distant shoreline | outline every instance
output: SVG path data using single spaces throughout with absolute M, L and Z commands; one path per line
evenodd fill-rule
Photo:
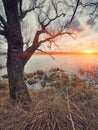
M 83 52 L 35 52 L 34 55 L 48 55 L 46 54 L 53 55 L 98 55 L 98 52 L 89 53 Z M 1 52 L 0 55 L 7 55 L 7 53 L 5 52 Z
M 46 54 L 53 55 L 98 55 L 98 52 L 91 53 L 81 52 L 44 52 L 46 53 L 42 52 L 35 52 L 34 55 L 48 55 Z

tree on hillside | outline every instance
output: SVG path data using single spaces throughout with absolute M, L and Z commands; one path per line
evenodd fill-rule
M 68 0 L 68 2 L 65 0 L 27 0 L 29 1 L 21 0 L 2 0 L 2 3 L 1 1 L 3 7 L 1 11 L 0 12 L 0 35 L 5 37 L 4 38 L 6 39 L 8 47 L 7 56 L 7 67 L 9 84 L 10 96 L 11 100 L 15 100 L 19 102 L 24 102 L 22 103 L 30 102 L 30 99 L 26 84 L 25 83 L 23 74 L 24 68 L 25 65 L 36 50 L 44 43 L 50 43 L 48 44 L 54 43 L 55 45 L 55 38 L 60 36 L 63 35 L 68 35 L 73 36 L 73 32 L 70 32 L 69 26 L 75 16 L 75 14 L 79 5 L 79 0 L 70 1 Z M 26 37 L 23 33 L 24 28 L 22 28 L 25 21 L 29 21 L 30 25 L 31 24 L 29 19 L 31 19 L 32 18 L 35 23 L 32 29 L 33 35 L 32 40 L 32 44 L 30 44 L 25 50 L 24 47 L 26 41 L 29 45 L 29 40 L 25 41 Z M 36 31 L 34 31 L 34 28 L 36 28 Z

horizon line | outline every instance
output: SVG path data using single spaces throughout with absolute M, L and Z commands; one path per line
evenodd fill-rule
M 35 52 L 34 55 L 48 55 L 46 54 L 53 55 L 98 55 L 98 52 L 94 52 L 90 53 L 86 52 Z
M 35 52 L 34 55 L 48 55 L 46 54 L 53 55 L 98 55 L 98 52 L 90 52 L 92 53 L 84 52 Z M 6 55 L 8 53 L 6 52 L 0 52 L 0 55 Z

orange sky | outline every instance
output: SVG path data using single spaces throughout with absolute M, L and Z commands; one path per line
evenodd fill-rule
M 69 51 L 67 52 L 73 51 L 77 52 L 81 51 L 79 52 L 92 51 L 97 51 L 98 53 L 98 32 L 96 32 L 91 29 L 87 27 L 86 30 L 82 31 L 84 32 L 76 33 L 77 34 L 77 38 L 75 39 L 73 39 L 69 36 L 64 36 L 59 40 L 57 41 L 61 43 L 60 44 L 59 48 L 55 48 L 54 46 L 54 51 Z

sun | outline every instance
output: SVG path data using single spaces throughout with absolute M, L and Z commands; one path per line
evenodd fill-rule
M 84 50 L 83 52 L 87 53 L 88 54 L 92 54 L 96 51 L 92 50 Z
M 86 53 L 91 54 L 95 52 L 92 50 L 87 50 Z

